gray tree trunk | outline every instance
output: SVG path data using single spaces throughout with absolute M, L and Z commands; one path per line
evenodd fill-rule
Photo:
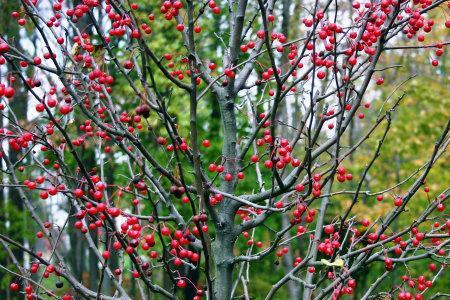
M 217 210 L 216 238 L 212 244 L 212 251 L 215 268 L 214 297 L 216 299 L 226 300 L 230 298 L 232 286 L 232 279 L 233 265 L 232 261 L 234 257 L 233 250 L 236 237 L 234 230 L 234 216 L 237 208 L 234 201 L 224 197 Z M 223 143 L 222 156 L 223 156 L 225 172 L 232 174 L 234 179 L 230 182 L 222 181 L 221 190 L 227 193 L 233 194 L 236 186 L 236 175 L 239 169 L 239 165 L 237 159 L 237 127 L 234 106 L 234 96 L 231 92 L 226 95 L 219 95 L 219 102 L 222 121 Z

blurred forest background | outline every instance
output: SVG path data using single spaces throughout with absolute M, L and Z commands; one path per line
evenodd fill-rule
M 442 126 L 450 114 L 449 57 L 447 50 L 439 59 L 439 67 L 433 67 L 430 60 L 435 57 L 435 48 L 420 50 L 401 50 L 391 51 L 381 59 L 382 67 L 397 65 L 384 73 L 384 85 L 378 86 L 372 85 L 372 89 L 363 102 L 371 105 L 364 109 L 365 119 L 355 119 L 347 135 L 349 145 L 353 144 L 375 118 L 385 99 L 398 97 L 405 91 L 405 96 L 398 111 L 394 114 L 391 131 L 379 158 L 367 176 L 363 190 L 378 191 L 404 181 L 412 182 L 414 177 L 408 178 L 422 166 L 431 151 Z M 38 247 L 45 251 L 45 243 L 36 244 L 34 226 L 16 193 L 5 189 L 0 192 L 0 232 L 28 245 Z M 70 259 L 70 265 L 75 274 L 92 289 L 96 289 L 99 273 L 97 258 L 91 253 L 79 230 L 71 230 L 68 222 L 69 234 L 63 237 L 66 256 Z M 11 12 L 19 8 L 19 1 L 0 0 L 0 33 L 33 56 L 39 51 L 36 33 L 30 28 L 20 28 L 10 16 Z M 213 146 L 203 153 L 205 164 L 214 161 L 220 152 L 221 140 L 218 103 L 211 97 L 199 103 L 199 122 L 202 126 L 200 134 L 201 138 L 211 140 Z M 274 255 L 266 257 L 263 261 L 251 265 L 250 271 L 251 283 L 249 293 L 256 299 L 262 299 L 273 283 L 285 273 L 288 267 Z M 202 31 L 199 40 L 203 54 L 220 67 L 220 54 L 224 29 L 226 14 L 213 18 L 203 18 Z M 148 42 L 158 54 L 171 53 L 176 57 L 185 52 L 180 37 L 172 24 L 165 22 L 153 22 Z M 157 81 L 170 99 L 170 111 L 176 118 L 182 133 L 188 134 L 188 96 L 171 90 L 165 80 L 156 76 Z M 372 155 L 379 136 L 385 129 L 380 128 L 344 166 L 357 178 Z M 121 161 L 114 150 L 109 154 L 101 156 L 106 162 L 107 183 L 121 185 L 126 183 L 127 165 Z M 427 180 L 432 196 L 439 192 L 439 187 L 449 186 L 450 178 L 450 161 L 447 154 L 432 171 Z M 16 88 L 16 95 L 10 104 L 25 127 L 30 122 L 37 122 L 33 113 L 34 109 L 23 89 Z M 49 205 L 36 201 L 36 205 L 40 205 L 40 214 L 47 214 L 46 219 L 62 226 L 70 209 L 61 199 L 56 199 Z M 355 213 L 374 220 L 391 207 L 390 203 L 379 202 L 373 197 L 363 197 L 363 201 L 358 202 Z M 414 198 L 408 210 L 395 226 L 399 228 L 412 222 L 419 211 L 428 204 L 427 193 L 421 192 Z M 362 291 L 384 271 L 384 265 L 380 261 L 378 270 L 372 267 L 370 273 L 364 270 L 357 274 L 358 286 L 352 299 L 359 299 Z M 147 121 L 152 131 L 142 136 L 147 146 L 156 155 L 167 155 L 156 146 L 155 137 L 159 136 L 161 123 L 151 116 Z M 134 111 L 137 100 L 122 95 L 134 95 L 125 80 L 117 76 L 114 88 L 118 95 L 123 96 L 123 108 Z M 95 147 L 87 142 L 82 153 L 84 162 L 92 169 L 100 156 Z M 7 287 L 14 277 L 0 270 L 0 298 L 8 300 L 18 296 L 10 295 Z M 299 25 L 301 20 L 290 19 L 288 28 L 279 28 L 289 39 L 302 36 Z M 156 1 L 135 1 L 139 4 L 143 19 L 151 12 L 158 12 L 160 3 Z M 433 43 L 450 39 L 444 28 L 438 28 L 426 36 L 425 43 Z M 298 99 L 282 110 L 284 114 L 291 114 L 292 121 L 298 120 L 301 112 L 296 107 L 302 99 L 300 94 Z M 342 195 L 333 199 L 331 212 L 340 210 L 351 202 L 351 198 Z M 283 5 L 279 5 L 279 16 L 283 9 L 293 9 L 299 12 L 303 9 L 298 0 L 283 0 Z M 391 277 L 380 289 L 388 289 L 405 271 L 401 266 L 391 273 Z M 450 276 L 442 276 L 432 290 L 449 291 Z M 408 270 L 412 274 L 427 273 L 427 261 L 423 261 Z M 238 187 L 245 192 L 256 180 L 250 172 Z M 246 120 L 246 106 L 236 105 L 241 110 L 240 119 L 242 130 L 239 136 L 245 136 Z M 124 278 L 130 282 L 129 286 L 136 299 L 140 299 L 138 289 L 129 271 Z M 301 256 L 306 247 L 299 242 L 291 248 L 293 256 Z M 119 61 L 127 59 L 121 50 L 128 45 L 117 43 L 115 49 Z M 0 245 L 0 264 L 4 266 L 12 263 Z M 285 220 L 279 219 L 269 220 L 267 227 L 280 228 Z M 438 11 L 433 20 L 441 24 L 450 16 Z M 77 24 L 82 31 L 91 33 L 90 24 L 82 20 Z M 263 231 L 257 231 L 254 240 L 269 243 Z M 131 207 L 131 197 L 118 200 L 122 208 Z M 277 294 L 277 299 L 288 299 L 286 286 Z M 344 189 L 353 190 L 356 180 L 339 186 Z M 242 238 L 236 243 L 242 250 L 247 248 L 246 239 Z M 154 274 L 154 280 L 164 283 L 163 274 Z M 347 7 L 350 15 L 351 1 L 342 1 L 342 6 Z M 4 66 L 0 72 L 2 82 L 8 71 Z M 28 260 L 16 249 L 12 249 L 18 258 Z M 103 289 L 113 289 L 105 277 Z M 110 265 L 117 264 L 116 256 L 111 256 Z M 401 186 L 393 191 L 399 195 L 403 191 Z M 410 44 L 406 38 L 396 44 Z M 7 125 L 7 120 L 2 119 L 0 124 Z M 234 296 L 242 295 L 238 288 Z M 66 283 L 61 293 L 70 286 Z M 26 158 L 22 164 L 28 167 Z M 98 231 L 96 239 L 102 238 Z M 199 278 L 200 285 L 205 278 Z M 100 60 L 103 53 L 99 51 Z

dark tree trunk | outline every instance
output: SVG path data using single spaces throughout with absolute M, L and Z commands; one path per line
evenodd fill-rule
M 23 208 L 24 206 L 19 194 L 14 192 L 9 189 L 3 190 L 0 197 L 1 201 L 1 207 L 4 213 L 1 213 L 3 220 L 1 220 L 2 232 L 22 245 L 25 241 L 28 230 L 26 224 L 26 212 Z M 15 91 L 15 96 L 9 102 L 9 106 L 14 113 L 20 126 L 26 127 L 28 98 L 26 90 L 22 86 L 19 76 L 15 76 L 17 80 L 11 84 Z M 13 164 L 22 158 L 22 153 L 9 149 L 7 154 L 10 160 Z M 11 249 L 13 254 L 19 263 L 23 266 L 24 260 L 24 253 L 15 247 Z M 3 265 L 9 265 L 13 263 L 1 247 L 0 262 Z M 19 36 L 19 29 L 17 25 L 8 24 L 10 37 L 15 37 Z M 21 48 L 19 39 L 11 40 L 19 50 Z M 0 271 L 0 282 L 3 281 L 5 275 L 11 277 Z M 19 296 L 10 294 L 8 299 L 19 299 Z M 5 295 L 8 293 L 0 288 L 0 294 Z M 0 6 L 7 8 L 7 4 Z M 11 120 L 15 120 L 10 113 Z M 13 72 L 8 73 L 14 76 Z M 11 219 L 8 226 L 8 219 Z M 3 118 L 1 125 L 3 128 Z M 0 74 L 3 76 L 6 74 Z M 8 14 L 7 10 L 5 13 Z

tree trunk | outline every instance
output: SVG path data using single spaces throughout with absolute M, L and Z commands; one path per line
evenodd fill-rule
M 89 263 L 88 267 L 89 273 L 89 288 L 93 290 L 97 290 L 99 279 L 99 271 L 98 260 L 96 255 L 93 251 L 89 251 Z M 97 246 L 98 240 L 98 235 L 97 230 L 93 230 L 90 234 L 96 246 Z
M 288 273 L 293 267 L 293 263 L 294 261 L 291 244 L 289 244 L 288 249 L 289 249 L 288 253 L 285 254 L 282 259 L 282 262 L 285 273 Z M 291 299 L 299 299 L 300 297 L 300 288 L 298 283 L 292 280 L 290 280 L 287 284 L 288 291 L 290 300 Z M 282 220 L 282 228 L 287 228 L 290 224 L 288 215 L 283 215 L 281 216 Z M 291 237 L 291 235 L 288 231 L 285 236 L 288 241 Z
M 7 235 L 14 240 L 23 245 L 28 233 L 26 224 L 27 216 L 22 200 L 19 194 L 7 188 L 4 195 L 2 195 L 2 209 L 7 208 L 0 214 L 4 214 L 4 224 L 8 224 L 4 228 L 5 230 L 1 232 Z M 9 102 L 10 109 L 15 115 L 20 126 L 27 128 L 27 111 L 28 101 L 27 92 L 23 86 L 17 75 L 16 80 L 12 85 L 15 91 L 15 96 Z M 14 151 L 9 147 L 8 156 L 12 164 L 22 158 L 22 152 Z M 13 254 L 22 267 L 24 263 L 24 252 L 15 247 L 11 249 Z M 0 263 L 7 266 L 12 263 L 11 258 L 6 253 L 1 253 L 0 259 Z M 10 37 L 17 37 L 19 30 L 18 26 L 12 25 L 9 30 Z M 20 38 L 14 41 L 17 49 L 22 49 L 20 42 Z M 17 294 L 11 293 L 9 299 L 21 299 Z M 10 112 L 9 113 L 10 120 L 16 120 Z M 3 276 L 4 272 L 0 272 L 0 280 L 3 280 Z M 10 122 L 9 127 L 14 130 L 15 127 Z M 8 76 L 4 76 L 7 80 Z M 8 273 L 7 277 L 11 277 Z M 4 291 L 0 290 L 0 294 Z M 1 127 L 4 127 L 2 122 Z
M 106 155 L 107 165 L 108 167 L 103 171 L 105 172 L 104 176 L 106 177 L 106 181 L 110 186 L 107 187 L 107 191 L 108 195 L 112 195 L 114 191 L 113 184 L 114 186 L 114 177 L 115 169 L 114 158 L 111 153 Z M 113 295 L 113 287 L 112 282 L 109 276 L 104 276 L 104 281 L 102 286 L 102 290 L 105 295 Z M 108 267 L 113 270 L 118 267 L 119 263 L 118 262 L 118 256 L 113 254 L 107 262 Z M 104 239 L 107 241 L 109 238 L 105 233 Z
M 231 262 L 234 256 L 233 254 L 234 240 L 233 235 L 226 229 L 232 226 L 225 224 L 223 229 L 217 231 L 216 240 L 212 244 L 213 259 L 215 264 L 216 270 L 214 285 L 214 299 L 221 300 L 225 300 L 230 299 L 231 292 L 232 286 L 232 279 L 233 265 Z
M 234 257 L 233 250 L 236 237 L 234 230 L 234 215 L 237 208 L 236 203 L 232 200 L 224 197 L 217 210 L 216 238 L 212 245 L 212 251 L 215 268 L 214 295 L 215 299 L 225 300 L 230 299 L 232 284 L 232 279 L 233 265 L 232 261 Z M 223 143 L 222 154 L 224 162 L 225 173 L 229 173 L 233 175 L 233 180 L 229 182 L 222 180 L 221 190 L 227 193 L 233 194 L 236 186 L 236 175 L 239 169 L 239 163 L 237 160 L 237 129 L 236 118 L 234 108 L 234 95 L 227 93 L 227 95 L 220 95 L 219 102 L 222 121 Z

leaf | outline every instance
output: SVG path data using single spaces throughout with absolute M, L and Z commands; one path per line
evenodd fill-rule
M 103 65 L 104 63 L 105 56 L 106 50 L 103 46 L 104 45 L 93 45 L 94 49 L 92 53 L 91 54 L 94 60 L 99 67 Z
M 78 43 L 74 43 L 74 44 L 71 50 L 71 56 L 73 57 L 79 54 L 80 47 Z
M 337 267 L 341 268 L 344 267 L 344 261 L 339 257 L 338 257 L 333 261 L 335 262 L 330 262 L 330 261 L 325 259 L 321 259 L 320 262 L 324 265 L 332 267 Z

